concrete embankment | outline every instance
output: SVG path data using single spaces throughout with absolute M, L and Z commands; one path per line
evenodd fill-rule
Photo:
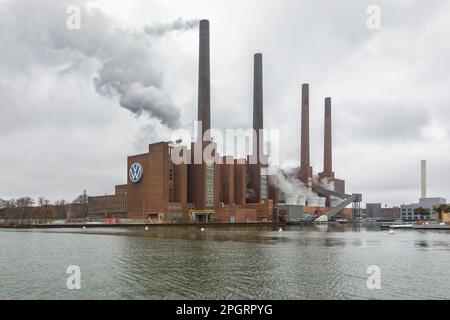
M 0 224 L 0 228 L 25 229 L 38 229 L 61 228 L 118 228 L 141 227 L 178 227 L 182 226 L 203 227 L 209 227 L 207 228 L 215 227 L 219 228 L 224 227 L 281 227 L 286 225 L 284 223 L 272 222 L 249 222 L 247 223 L 168 223 L 156 224 L 134 223 L 84 223 L 50 224 L 10 224 L 6 223 Z
M 450 230 L 450 225 L 446 224 L 442 225 L 438 224 L 425 224 L 423 225 L 414 225 L 413 229 L 422 230 Z

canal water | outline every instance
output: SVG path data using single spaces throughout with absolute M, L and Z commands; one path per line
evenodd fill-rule
M 269 228 L 207 228 L 203 231 L 197 227 L 152 227 L 147 231 L 143 228 L 14 230 L 0 229 L 0 299 L 450 299 L 450 232 L 403 230 L 390 234 L 386 231 L 338 226 L 322 226 L 290 227 L 283 232 Z M 79 266 L 81 289 L 68 290 L 66 282 L 69 276 L 66 272 L 69 266 Z M 380 289 L 372 289 L 375 283 L 380 283 Z

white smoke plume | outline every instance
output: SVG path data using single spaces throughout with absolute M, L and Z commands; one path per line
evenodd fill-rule
M 321 178 L 317 175 L 314 175 L 313 177 L 313 181 L 314 185 L 316 185 L 328 190 L 335 191 L 335 186 L 334 181 L 329 179 L 330 178 L 325 178 L 319 179 Z M 328 197 L 332 200 L 339 200 L 341 199 L 335 196 L 330 196 Z
M 154 35 L 161 36 L 169 32 L 176 31 L 186 31 L 198 27 L 199 21 L 198 19 L 183 20 L 180 16 L 179 18 L 169 23 L 158 24 L 150 26 L 146 26 L 144 29 L 144 32 L 149 35 Z
M 122 50 L 112 51 L 112 53 L 104 62 L 97 76 L 94 80 L 95 87 L 98 93 L 110 97 L 118 96 L 120 105 L 132 112 L 137 116 L 145 115 L 159 119 L 161 123 L 172 129 L 179 127 L 180 115 L 180 111 L 173 101 L 170 95 L 162 90 L 161 86 L 163 74 L 152 61 L 152 53 L 148 41 L 144 36 L 150 34 L 154 36 L 161 37 L 167 33 L 175 30 L 182 31 L 193 29 L 198 25 L 198 20 L 191 20 L 185 21 L 180 18 L 173 22 L 154 26 L 147 26 L 143 28 L 142 34 L 137 33 L 129 34 L 125 33 L 126 39 L 120 43 L 124 46 L 128 45 L 130 50 Z
M 14 30 L 15 43 L 20 43 L 15 47 L 2 47 L 2 56 L 9 69 L 24 73 L 38 69 L 56 70 L 60 76 L 80 75 L 88 81 L 93 80 L 95 91 L 103 96 L 117 100 L 119 104 L 137 116 L 146 116 L 157 119 L 164 125 L 172 129 L 179 127 L 180 111 L 171 95 L 165 92 L 163 57 L 157 48 L 158 41 L 172 31 L 183 32 L 197 28 L 198 20 L 186 20 L 179 18 L 171 22 L 132 28 L 121 24 L 104 13 L 100 8 L 93 6 L 91 2 L 86 0 L 43 0 L 36 2 L 25 0 L 5 1 L 5 12 L 11 12 L 8 16 L 0 9 L 0 18 L 4 30 Z M 66 27 L 68 17 L 67 8 L 70 6 L 78 7 L 80 12 L 80 28 L 75 31 Z M 0 38 L 7 42 L 6 33 L 0 33 Z
M 270 176 L 270 182 L 278 188 L 287 196 L 292 196 L 297 197 L 301 196 L 307 198 L 313 197 L 317 197 L 318 195 L 312 191 L 308 189 L 303 182 L 298 179 L 298 168 L 287 168 L 285 169 L 279 169 L 275 174 Z
M 334 181 L 327 178 L 325 178 L 319 179 L 321 178 L 317 175 L 314 175 L 313 177 L 313 181 L 314 185 L 316 185 L 328 190 L 334 191 L 335 190 L 335 186 Z

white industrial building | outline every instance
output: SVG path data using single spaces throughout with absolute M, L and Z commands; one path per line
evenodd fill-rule
M 432 197 L 430 198 L 420 198 L 418 203 L 416 203 L 405 205 L 401 205 L 401 216 L 402 220 L 409 221 L 417 221 L 422 219 L 429 220 L 436 220 L 437 218 L 436 214 L 432 212 L 433 205 L 446 204 L 446 199 L 438 197 Z M 414 213 L 415 208 L 416 209 L 420 207 L 430 210 L 431 214 L 425 217 L 422 217 Z
M 418 203 L 416 203 L 405 205 L 401 205 L 401 216 L 402 220 L 409 221 L 417 221 L 422 219 L 429 220 L 436 220 L 437 218 L 436 214 L 432 210 L 434 205 L 446 204 L 446 199 L 439 197 L 427 197 L 427 175 L 426 160 L 421 160 L 421 197 Z M 414 210 L 421 207 L 430 210 L 430 215 L 428 216 L 422 217 L 414 212 Z

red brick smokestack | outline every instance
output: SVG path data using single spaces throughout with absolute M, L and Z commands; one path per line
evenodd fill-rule
M 327 183 L 332 182 L 336 182 L 334 173 L 332 170 L 332 133 L 331 110 L 331 98 L 327 97 L 325 100 L 324 126 L 324 157 L 323 172 L 319 173 L 319 178 L 328 180 Z M 345 188 L 345 182 L 341 180 L 337 183 L 341 185 L 341 187 L 335 185 L 335 189 L 341 191 L 339 192 L 344 192 Z M 330 197 L 327 195 L 326 206 L 330 206 Z
M 332 132 L 331 109 L 331 97 L 326 97 L 325 100 L 324 128 L 324 160 L 323 171 L 319 175 L 320 179 L 327 178 L 330 180 L 334 180 L 334 173 L 332 169 Z
M 254 56 L 254 63 L 253 102 L 253 128 L 256 133 L 256 141 L 253 147 L 253 153 L 258 156 L 258 163 L 260 163 L 260 146 L 262 142 L 263 138 L 259 131 L 261 129 L 263 129 L 263 93 L 262 54 L 257 52 Z
M 262 149 L 261 149 L 263 138 L 262 132 L 260 135 L 260 129 L 263 129 L 263 84 L 262 61 L 262 54 L 257 52 L 254 56 L 254 71 L 253 94 L 253 128 L 254 132 L 253 141 L 253 147 L 252 154 L 248 158 L 249 163 L 247 167 L 248 178 L 247 189 L 249 192 L 247 199 L 248 203 L 261 203 L 261 163 Z
M 210 48 L 209 25 L 209 20 L 201 20 L 199 26 L 199 63 L 198 86 L 198 121 L 202 121 L 202 130 L 198 132 L 198 140 L 201 141 L 204 133 L 211 128 L 210 119 Z M 210 137 L 208 136 L 202 139 L 206 141 L 210 141 Z
M 309 132 L 309 84 L 302 84 L 302 93 L 301 116 L 301 158 L 299 179 L 306 185 L 309 186 L 311 182 L 312 178 L 312 169 L 310 166 L 310 155 Z
M 332 134 L 331 111 L 331 97 L 326 97 L 325 100 L 325 107 L 324 130 L 324 168 L 323 173 L 328 175 L 331 179 L 332 173 Z

